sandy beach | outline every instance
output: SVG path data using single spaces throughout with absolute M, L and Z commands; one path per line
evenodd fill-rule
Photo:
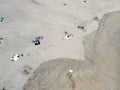
M 120 62 L 119 63 L 120 57 L 120 28 L 119 23 L 120 25 L 120 12 L 114 12 L 120 10 L 120 0 L 89 0 L 85 3 L 80 0 L 37 0 L 3 0 L 5 1 L 0 0 L 0 17 L 4 17 L 4 20 L 0 22 L 0 39 L 0 52 L 0 90 L 12 90 L 71 90 L 119 90 L 120 80 L 119 76 L 120 76 L 119 68 Z M 78 83 L 76 87 L 72 88 L 68 86 L 64 86 L 60 84 L 64 88 L 59 88 L 61 87 L 56 85 L 60 83 L 58 82 L 54 85 L 49 84 L 47 83 L 51 83 L 46 81 L 42 83 L 48 84 L 48 86 L 52 88 L 44 88 L 40 88 L 36 86 L 37 89 L 33 87 L 30 89 L 29 86 L 29 78 L 34 77 L 34 73 L 38 70 L 42 68 L 46 66 L 48 68 L 47 64 L 44 66 L 44 63 L 51 62 L 55 60 L 56 62 L 55 66 L 50 68 L 50 70 L 54 69 L 54 71 L 49 74 L 54 75 L 56 72 L 55 70 L 62 69 L 68 70 L 67 66 L 72 64 L 76 60 L 72 67 L 77 66 L 73 69 L 79 71 L 74 74 L 79 76 L 79 80 L 76 76 L 75 79 Z M 90 81 L 85 78 L 89 77 L 82 77 L 78 72 L 80 72 L 84 75 L 89 74 L 92 70 L 95 77 L 96 81 Z M 15 54 L 24 54 L 18 60 L 14 62 L 9 59 Z M 40 45 L 35 45 L 32 41 L 38 36 L 43 36 L 43 40 L 40 40 Z M 64 84 L 70 81 L 63 76 L 67 73 L 63 70 L 64 72 L 61 77 L 66 79 L 62 81 Z M 79 83 L 82 79 L 89 83 L 86 84 L 82 83 L 83 86 L 79 85 Z M 68 35 L 73 35 L 68 40 L 65 33 L 66 31 Z M 42 74 L 46 76 L 43 78 L 49 77 L 44 73 Z M 97 78 L 95 72 L 100 77 Z M 81 26 L 84 26 L 84 29 L 81 29 Z M 84 70 L 88 69 L 88 73 Z M 62 73 L 62 70 L 58 72 L 58 73 Z M 57 63 L 60 63 L 57 68 Z M 97 21 L 95 17 L 99 18 Z M 91 74 L 90 79 L 93 78 Z M 87 89 L 83 87 L 88 86 Z M 28 84 L 28 87 L 24 86 Z M 65 59 L 65 63 L 63 66 L 64 61 Z M 62 80 L 58 78 L 57 80 Z M 62 58 L 62 61 L 59 60 Z M 78 66 L 75 64 L 78 63 Z M 93 85 L 90 83 L 93 82 Z M 45 73 L 47 70 L 45 69 Z M 80 26 L 80 28 L 77 27 Z M 100 84 L 100 86 L 97 85 Z
M 71 90 L 118 90 L 120 89 L 119 84 L 120 86 L 120 73 L 119 69 L 120 61 L 120 47 L 119 49 L 120 43 L 120 36 L 119 38 L 120 32 L 120 25 L 119 27 L 120 20 L 118 19 L 120 16 L 120 12 L 117 12 L 113 13 L 105 14 L 99 24 L 100 26 L 98 30 L 89 35 L 85 36 L 83 41 L 85 56 L 85 61 L 76 60 L 74 59 L 62 58 L 50 60 L 41 64 L 40 65 L 33 73 L 33 74 L 28 80 L 24 87 L 24 90 Z M 108 26 L 109 23 L 109 28 Z M 114 22 L 114 26 L 113 24 Z

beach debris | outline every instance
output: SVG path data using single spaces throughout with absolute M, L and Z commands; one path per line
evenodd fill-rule
M 64 3 L 63 5 L 66 6 L 68 4 Z
M 94 22 L 95 21 L 99 21 L 99 18 L 97 17 L 93 17 Z
M 0 36 L 0 40 L 3 40 L 2 36 L 1 38 Z
M 66 31 L 64 31 L 65 37 L 67 39 L 71 39 L 69 38 L 73 37 L 73 34 L 69 33 Z M 64 39 L 63 38 L 63 40 L 64 40 Z
M 73 73 L 73 70 L 71 69 L 68 70 L 70 71 L 68 72 Z
M 30 56 L 30 54 L 25 55 L 28 56 Z
M 5 17 L 0 17 L 0 22 L 3 22 L 4 18 Z
M 69 33 L 66 31 L 64 31 L 64 34 L 67 35 Z
M 32 72 L 32 68 L 30 66 L 26 65 L 25 64 L 24 69 L 22 73 L 25 75 L 27 75 L 31 73 Z
M 21 54 L 22 57 L 25 55 Z
M 68 71 L 68 77 L 71 78 L 72 76 L 73 71 L 74 70 L 70 69 Z
M 52 45 L 49 45 L 50 48 L 54 47 L 53 43 Z

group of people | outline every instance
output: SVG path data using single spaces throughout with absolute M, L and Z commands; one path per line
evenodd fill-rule
M 42 43 L 39 41 L 43 39 L 43 36 L 37 36 L 34 41 L 33 39 L 32 42 L 36 45 L 40 45 Z
M 74 36 L 72 35 L 74 34 L 69 33 L 66 31 L 64 31 L 65 37 L 65 39 L 69 39 Z M 64 38 L 63 39 L 64 41 Z
M 22 54 L 15 54 L 9 59 L 12 61 L 17 61 L 19 58 L 25 56 Z
M 77 30 L 79 30 L 86 31 L 85 26 L 81 25 L 80 24 L 77 28 Z M 99 19 L 96 15 L 94 18 L 93 16 L 93 20 L 96 22 L 100 20 Z
M 73 37 L 73 34 L 69 33 L 66 31 L 64 31 L 65 37 L 67 39 L 71 39 L 69 38 Z M 81 30 L 85 32 L 88 31 L 84 28 L 86 27 L 82 25 L 77 26 L 77 29 L 75 30 L 80 30 L 81 32 Z M 93 16 L 93 20 L 96 22 L 100 20 L 99 19 L 96 15 L 94 18 Z M 64 40 L 64 39 L 63 38 L 63 40 Z

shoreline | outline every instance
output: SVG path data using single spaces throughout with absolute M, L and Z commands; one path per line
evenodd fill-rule
M 74 1 L 76 2 L 69 1 L 63 2 L 65 1 L 56 1 L 53 3 L 48 3 L 48 1 L 44 2 L 45 1 L 39 1 L 41 2 L 40 6 L 36 5 L 30 1 L 20 0 L 14 1 L 5 0 L 7 1 L 1 1 L 0 5 L 1 9 L 0 10 L 1 10 L 0 14 L 5 18 L 3 22 L 0 25 L 0 35 L 3 39 L 2 43 L 0 45 L 0 61 L 1 65 L 0 68 L 1 73 L 0 74 L 0 89 L 1 89 L 6 86 L 6 89 L 13 90 L 22 90 L 22 88 L 26 82 L 26 81 L 32 74 L 37 67 L 42 63 L 46 61 L 61 57 L 64 58 L 70 58 L 79 60 L 83 62 L 85 61 L 84 49 L 83 42 L 84 37 L 93 33 L 97 31 L 98 26 L 98 22 L 93 22 L 93 18 L 94 16 L 98 16 L 101 21 L 101 16 L 106 13 L 112 11 L 120 10 L 120 7 L 118 6 L 120 2 L 115 3 L 109 2 L 102 3 L 105 1 L 98 2 L 92 3 L 95 1 L 90 1 L 84 5 L 83 6 L 80 2 Z M 41 41 L 41 45 L 37 46 L 36 47 L 32 41 L 36 36 L 41 35 L 45 38 Z M 15 53 L 21 54 L 22 52 L 24 56 L 19 59 L 19 60 L 15 62 L 11 62 L 10 59 Z M 74 34 L 72 35 L 74 36 L 67 40 L 62 40 L 65 36 L 63 31 L 68 31 L 68 33 Z M 84 25 L 87 30 L 86 32 L 78 30 L 77 32 L 76 28 L 80 25 Z M 25 75 L 23 73 L 24 69 L 27 69 L 29 74 Z M 100 7 L 103 5 L 106 9 Z M 63 3 L 66 3 L 66 6 L 63 5 Z M 111 5 L 113 6 L 109 6 L 109 4 Z

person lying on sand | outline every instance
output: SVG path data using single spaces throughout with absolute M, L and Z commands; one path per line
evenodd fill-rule
M 0 45 L 2 42 L 1 42 L 3 39 L 4 38 L 0 38 Z
M 25 55 L 21 54 L 15 54 L 9 59 L 12 61 L 16 61 L 20 59 L 20 57 L 23 57 Z
M 40 40 L 36 39 L 37 40 L 32 40 L 32 42 L 36 45 L 40 45 Z
M 64 31 L 65 37 L 67 39 L 71 39 L 69 38 L 73 37 L 73 34 L 69 33 L 66 31 Z M 63 40 L 64 40 L 64 39 L 63 38 Z
M 84 26 L 80 26 L 80 24 L 77 28 L 77 30 L 81 30 L 86 32 L 87 31 Z
M 82 0 L 82 4 L 86 4 L 87 2 L 87 0 Z
M 68 34 L 70 35 L 65 35 L 67 36 L 64 38 L 69 39 L 74 36 L 72 35 L 74 34 Z
M 86 27 L 82 26 L 78 26 L 77 29 L 84 29 Z
M 0 17 L 0 21 L 3 22 L 4 18 L 2 17 Z

